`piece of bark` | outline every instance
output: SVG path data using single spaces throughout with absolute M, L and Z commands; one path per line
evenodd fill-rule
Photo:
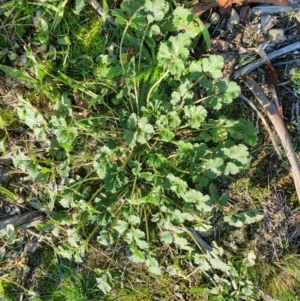
M 229 22 L 232 26 L 238 24 L 239 24 L 240 20 L 240 16 L 239 15 L 234 8 L 232 9 L 231 10 L 230 16 L 229 18 Z
M 261 19 L 261 23 L 264 34 L 266 35 L 272 27 L 276 24 L 277 20 L 274 16 L 271 16 L 271 14 L 267 13 L 263 14 L 262 13 Z
M 267 61 L 266 63 L 265 72 L 266 70 L 265 76 L 266 74 L 266 82 L 269 88 L 273 85 L 276 91 L 278 99 L 279 97 L 279 93 L 278 78 L 277 74 L 274 68 L 270 62 L 271 61 Z
M 248 22 L 250 19 L 252 12 L 251 8 L 248 6 L 243 6 L 240 12 L 240 19 L 241 23 L 248 23 Z
M 272 104 L 265 94 L 262 89 L 253 79 L 248 76 L 243 76 L 242 79 L 246 84 L 250 90 L 266 111 L 270 120 L 272 123 L 280 139 L 285 152 L 290 164 L 290 169 L 294 182 L 295 187 L 299 202 L 300 202 L 300 163 L 291 141 L 291 139 L 284 122 L 281 116 L 279 111 L 273 102 Z
M 43 212 L 35 211 L 31 212 L 30 212 L 19 215 L 15 215 L 4 220 L 0 221 L 0 230 L 5 228 L 8 224 L 14 224 L 12 225 L 16 228 L 22 228 L 22 229 L 30 227 L 37 221 L 42 219 L 45 216 Z

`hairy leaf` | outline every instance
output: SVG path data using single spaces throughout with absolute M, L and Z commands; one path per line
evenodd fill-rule
M 173 241 L 173 236 L 171 231 L 162 231 L 160 234 L 160 238 L 163 243 L 166 244 L 171 244 Z
M 94 159 L 94 167 L 100 179 L 104 179 L 106 175 L 107 171 L 107 169 L 113 166 L 113 161 L 114 161 L 116 157 L 114 153 L 111 149 L 106 146 L 104 146 L 98 151 Z
M 109 293 L 111 291 L 112 287 L 111 287 L 109 282 L 110 278 L 110 275 L 107 273 L 106 273 L 100 277 L 97 277 L 96 279 L 97 283 L 97 287 L 105 294 Z
M 224 60 L 222 56 L 218 55 L 213 55 L 208 58 L 204 58 L 201 60 L 202 66 L 202 71 L 208 74 L 213 78 L 220 78 L 222 75 L 222 69 L 224 64 Z
M 187 119 L 188 123 L 191 127 L 191 128 L 196 129 L 200 127 L 202 123 L 205 119 L 207 115 L 207 113 L 206 109 L 202 106 L 185 106 L 184 109 L 185 119 Z
M 221 270 L 221 271 L 225 272 L 230 270 L 230 266 L 219 259 L 211 258 L 210 260 L 209 258 L 210 265 L 211 263 L 212 268 Z
M 155 0 L 151 1 L 147 0 L 144 5 L 144 9 L 147 15 L 148 22 L 151 23 L 154 21 L 159 21 L 163 19 L 165 15 L 166 8 L 168 8 L 168 3 L 160 0 Z
M 193 22 L 194 18 L 193 14 L 187 9 L 180 6 L 178 6 L 174 11 L 173 13 L 174 17 L 173 23 L 175 27 L 179 30 L 183 30 L 187 33 L 193 38 L 200 34 L 201 30 L 200 26 L 197 26 L 197 24 Z
M 171 190 L 176 193 L 176 194 L 181 195 L 186 191 L 188 185 L 187 184 L 185 181 L 177 177 L 172 174 L 167 175 L 167 177 L 169 181 L 169 185 Z
M 251 209 L 253 210 L 246 210 L 235 213 L 235 214 L 224 217 L 224 221 L 227 222 L 232 226 L 238 227 L 242 227 L 245 224 L 249 224 L 257 222 L 263 219 L 264 216 L 256 209 Z
M 180 75 L 183 71 L 185 67 L 185 61 L 189 54 L 188 46 L 191 44 L 191 40 L 188 34 L 181 33 L 176 36 L 171 36 L 166 43 L 161 43 L 158 51 L 157 58 L 160 64 L 168 68 L 169 72 L 174 75 Z

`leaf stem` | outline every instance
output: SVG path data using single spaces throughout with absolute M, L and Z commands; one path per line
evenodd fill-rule
M 157 80 L 157 81 L 150 89 L 147 96 L 146 103 L 148 103 L 150 99 L 151 95 L 153 91 L 162 81 L 169 73 L 169 70 L 166 70 L 159 80 Z

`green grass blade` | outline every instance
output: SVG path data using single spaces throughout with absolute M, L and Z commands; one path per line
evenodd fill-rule
M 4 187 L 1 184 L 0 186 L 0 193 L 4 194 L 6 197 L 14 201 L 17 201 L 17 196 L 9 190 Z

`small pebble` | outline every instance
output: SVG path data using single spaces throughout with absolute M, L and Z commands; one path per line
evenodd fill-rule
M 271 29 L 269 32 L 269 39 L 270 41 L 275 43 L 276 44 L 284 42 L 287 39 L 284 33 L 284 30 L 282 29 Z
M 239 24 L 240 18 L 238 14 L 234 8 L 232 8 L 229 20 L 229 23 L 233 25 Z
M 220 15 L 218 13 L 214 12 L 213 12 L 210 17 L 209 19 L 209 23 L 213 24 L 211 25 L 215 25 L 219 22 L 220 18 Z
M 19 57 L 18 55 L 17 64 L 19 66 L 23 66 L 28 62 L 28 58 L 26 54 L 27 53 L 25 53 L 21 54 Z

